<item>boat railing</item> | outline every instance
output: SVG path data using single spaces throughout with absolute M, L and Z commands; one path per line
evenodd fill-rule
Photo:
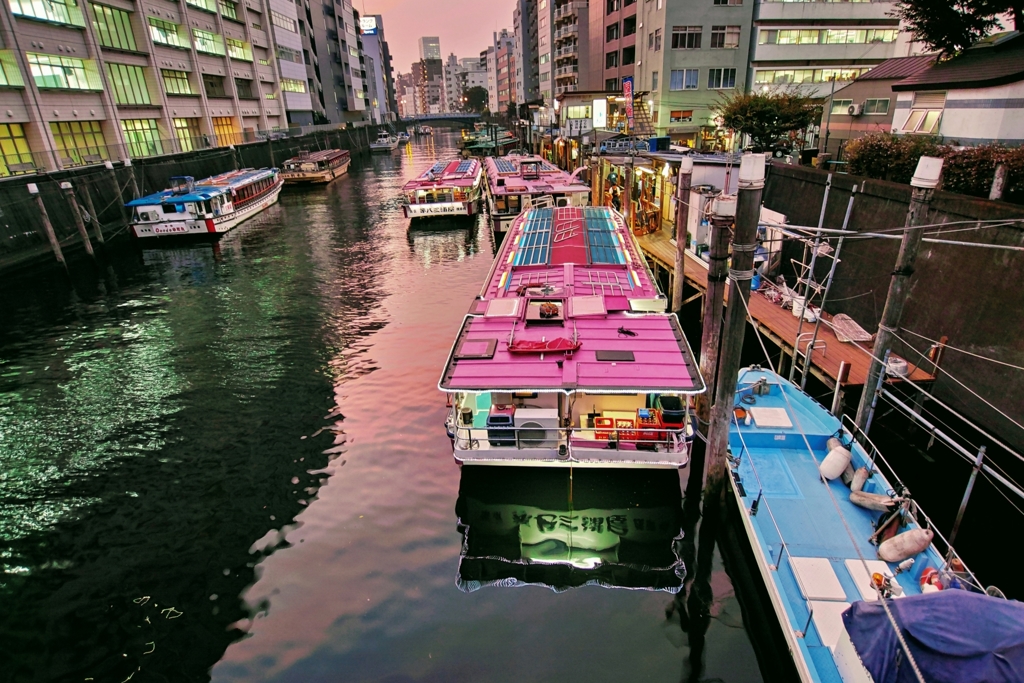
M 559 427 L 517 427 L 512 425 L 490 426 L 480 426 L 461 424 L 458 420 L 457 415 L 454 410 L 445 422 L 456 451 L 469 451 L 491 449 L 525 450 L 542 449 L 568 453 L 569 430 Z
M 577 448 L 626 451 L 649 451 L 675 453 L 687 453 L 693 438 L 692 432 L 684 425 L 675 426 L 650 427 L 644 426 L 623 427 L 609 426 L 605 427 L 573 426 L 567 428 L 571 446 Z

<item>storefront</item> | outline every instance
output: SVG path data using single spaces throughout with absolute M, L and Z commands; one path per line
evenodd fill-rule
M 613 207 L 624 215 L 635 234 L 641 235 L 660 230 L 666 184 L 663 171 L 657 170 L 651 159 L 639 155 L 623 157 L 617 156 L 599 158 L 597 177 L 594 182 L 593 195 L 600 205 Z

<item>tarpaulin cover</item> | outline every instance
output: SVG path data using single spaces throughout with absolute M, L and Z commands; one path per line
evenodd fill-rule
M 1024 604 L 961 590 L 953 589 L 887 601 L 888 605 L 926 681 L 930 683 L 1006 683 L 1024 681 Z M 876 683 L 917 683 L 917 679 L 898 641 L 893 627 L 880 604 L 857 601 L 843 615 L 844 624 L 861 659 Z

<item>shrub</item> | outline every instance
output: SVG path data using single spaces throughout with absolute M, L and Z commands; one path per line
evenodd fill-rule
M 897 136 L 890 133 L 875 133 L 853 140 L 845 147 L 845 155 L 850 173 L 901 183 L 908 183 L 912 177 L 920 156 L 941 156 L 941 146 L 937 138 L 925 136 Z

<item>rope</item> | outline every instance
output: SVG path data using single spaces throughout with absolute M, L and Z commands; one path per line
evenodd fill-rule
M 878 595 L 878 599 L 884 610 L 905 653 L 919 683 L 926 683 L 924 678 L 909 648 L 897 623 L 881 593 L 881 588 L 873 583 L 873 587 Z M 861 551 L 830 486 L 825 481 L 825 488 L 860 560 L 868 577 L 872 574 Z M 794 420 L 815 467 L 820 469 L 819 463 L 810 445 L 796 412 L 792 406 L 783 384 L 779 382 L 780 391 Z M 767 351 L 760 333 L 756 325 L 753 325 L 755 333 L 767 357 Z M 750 317 L 749 309 L 744 302 L 748 317 Z M 778 376 L 773 369 L 772 373 Z
M 1017 370 L 1024 370 L 1024 366 L 1016 365 L 978 354 L 955 347 L 949 345 L 936 340 L 931 339 L 920 334 L 902 327 L 903 331 L 935 344 L 940 344 L 945 348 L 951 350 L 970 356 Z

